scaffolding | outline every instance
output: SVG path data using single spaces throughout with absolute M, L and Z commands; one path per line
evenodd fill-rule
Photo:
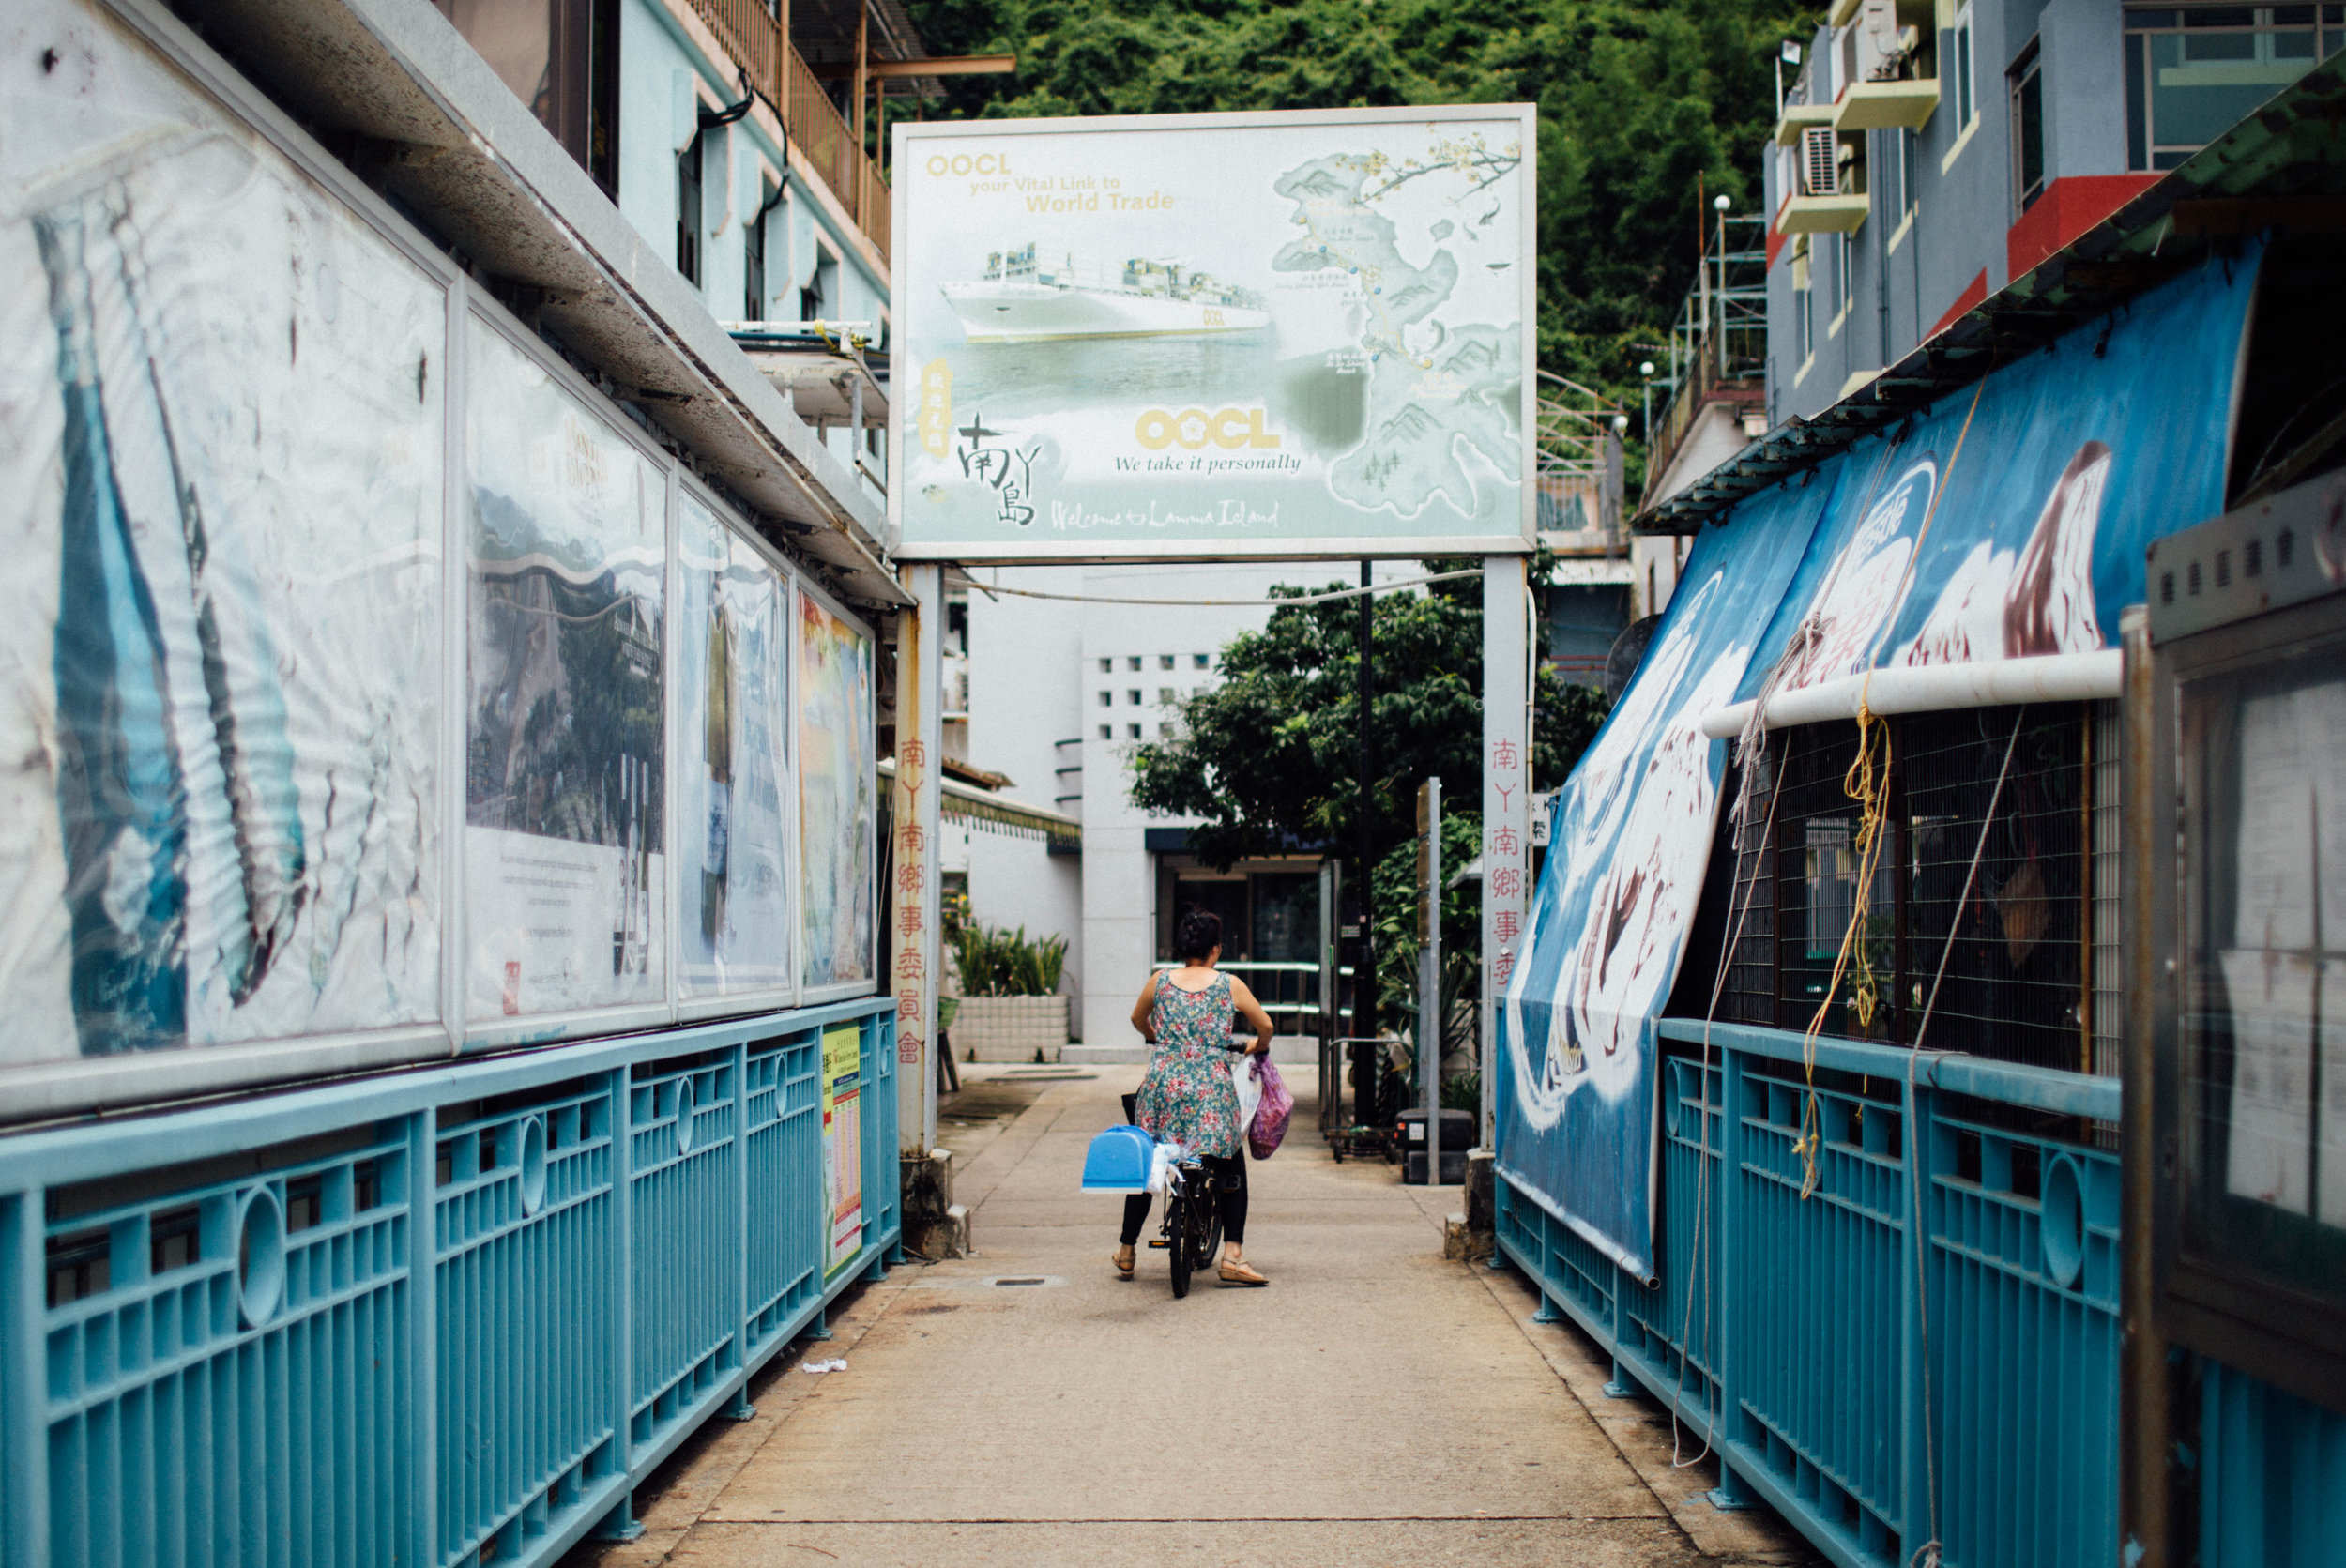
M 1706 236 L 1694 281 L 1668 334 L 1668 374 L 1650 377 L 1649 386 L 1667 388 L 1671 394 L 1657 425 L 1649 415 L 1645 504 L 1651 504 L 1654 487 L 1704 407 L 1722 401 L 1764 412 L 1767 345 L 1767 221 L 1761 216 L 1719 214 Z
M 1539 372 L 1536 438 L 1537 532 L 1553 546 L 1576 553 L 1612 553 L 1622 547 L 1622 510 L 1623 493 L 1622 430 L 1626 422 L 1624 411 L 1601 393 L 1552 373 Z

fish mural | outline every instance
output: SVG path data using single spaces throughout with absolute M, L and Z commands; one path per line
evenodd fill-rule
M 2103 326 L 2082 330 L 1737 506 L 1700 531 L 1645 659 L 1552 807 L 1553 839 L 1530 913 L 1531 938 L 1501 1008 L 1497 1164 L 1501 1174 L 1621 1266 L 1644 1278 L 1653 1274 L 1657 1024 L 1675 985 L 1718 826 L 1729 744 L 1701 735 L 1702 719 L 1775 681 L 1779 690 L 1805 689 L 1874 669 L 1981 662 L 2095 650 L 2114 644 L 2121 608 L 2141 601 L 2147 542 L 2221 510 L 2231 381 L 2257 268 L 2254 249 L 2167 283 Z M 2045 930 L 2041 886 L 2003 891 L 2003 928 L 2018 955 Z

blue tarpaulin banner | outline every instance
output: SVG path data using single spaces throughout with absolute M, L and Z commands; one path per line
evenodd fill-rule
M 2150 540 L 2222 510 L 2232 387 L 2256 268 L 2254 253 L 2215 261 L 1738 506 L 1699 535 L 1639 670 L 1558 796 L 1523 959 L 1510 978 L 1500 1023 L 1497 1157 L 1500 1173 L 1633 1274 L 1653 1277 L 1657 1061 L 1655 1024 L 1674 984 L 1718 823 L 1729 745 L 1700 734 L 1707 713 L 1755 694 L 1771 675 L 1787 690 L 1881 668 L 1986 662 L 2114 647 L 2121 607 L 2143 601 L 2144 553 Z

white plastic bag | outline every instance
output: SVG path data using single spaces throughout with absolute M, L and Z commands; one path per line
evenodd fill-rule
M 1242 1140 L 1252 1124 L 1262 1099 L 1262 1089 L 1256 1072 L 1257 1058 L 1249 1052 L 1236 1057 L 1231 1063 L 1230 1069 L 1239 1102 L 1239 1130 Z

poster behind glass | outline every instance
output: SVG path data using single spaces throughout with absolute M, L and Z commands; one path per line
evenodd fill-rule
M 438 1018 L 441 910 L 437 826 L 445 292 L 440 283 L 248 127 L 103 14 L 54 0 L 20 0 L 8 18 L 23 59 L 0 136 L 0 1064 L 433 1023 Z
M 2184 689 L 2184 731 L 2201 757 L 2187 844 L 2200 861 L 2191 935 L 2195 996 L 2188 1021 L 2190 1095 L 2200 1113 L 2189 1141 L 2188 1239 L 2195 1249 L 2229 1256 L 2282 1284 L 2324 1292 L 2346 1290 L 2346 680 L 2338 676 L 2343 647 L 2338 645 L 2262 664 L 2251 673 L 2192 681 Z
M 794 891 L 790 883 L 785 789 L 789 777 L 789 591 L 782 575 L 753 544 L 727 527 L 688 489 L 679 503 L 678 704 L 678 885 L 682 993 L 692 997 L 789 987 L 793 982 Z
M 873 729 L 874 678 L 872 642 L 861 631 L 800 587 L 798 639 L 801 888 L 801 978 L 808 989 L 866 983 L 872 979 L 876 931 L 875 874 L 877 794 Z
M 861 1249 L 863 1240 L 861 1120 L 861 1027 L 852 1021 L 825 1029 L 822 1037 L 820 1101 L 826 1224 L 825 1269 L 827 1276 L 846 1267 Z
M 662 665 L 665 555 L 664 478 L 633 447 L 538 363 L 478 321 L 469 335 L 468 501 L 469 635 L 466 751 L 467 1017 L 476 1020 L 665 1000 Z

